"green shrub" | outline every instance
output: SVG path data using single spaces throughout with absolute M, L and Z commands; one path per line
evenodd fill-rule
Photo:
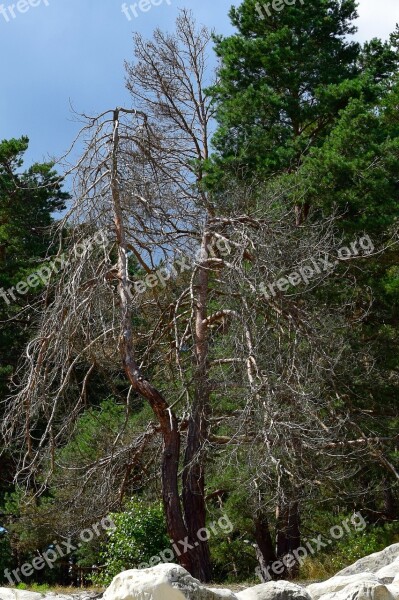
M 51 591 L 51 587 L 48 583 L 40 584 L 34 582 L 29 586 L 29 590 L 33 592 L 41 593 L 42 594 L 46 594 Z
M 213 572 L 213 580 L 219 583 L 251 582 L 255 584 L 260 582 L 256 580 L 255 570 L 257 563 L 256 557 L 254 549 L 251 545 L 244 542 L 237 532 L 233 532 L 228 539 L 222 534 L 211 537 L 210 544 Z
M 94 583 L 108 585 L 115 576 L 122 571 L 138 567 L 142 563 L 147 563 L 161 552 L 171 546 L 167 534 L 162 505 L 160 503 L 148 505 L 136 500 L 129 503 L 124 512 L 110 514 L 116 526 L 115 529 L 106 531 L 108 539 L 103 550 L 100 554 L 102 570 L 98 575 L 93 576 Z
M 0 583 L 4 583 L 8 581 L 4 578 L 4 570 L 11 567 L 12 561 L 12 555 L 10 543 L 8 534 L 4 530 L 0 535 Z
M 354 531 L 349 535 L 344 537 L 332 545 L 325 551 L 313 556 L 308 556 L 301 567 L 300 574 L 300 579 L 321 579 L 329 577 L 333 575 L 338 571 L 353 563 L 363 557 L 382 550 L 386 547 L 399 541 L 399 523 L 395 522 L 382 525 L 371 525 L 360 531 Z
M 336 546 L 333 563 L 337 570 L 346 566 L 367 555 L 380 551 L 399 540 L 399 523 L 385 523 L 387 524 L 376 526 L 368 526 L 362 531 L 355 532 L 351 535 L 343 538 Z
M 16 586 L 15 585 L 16 589 L 24 591 L 28 590 L 28 585 L 26 583 L 20 582 Z

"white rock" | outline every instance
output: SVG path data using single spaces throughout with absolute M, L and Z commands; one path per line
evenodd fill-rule
M 351 565 L 338 572 L 337 575 L 355 575 L 353 574 L 368 572 L 375 573 L 383 567 L 392 564 L 399 556 L 399 542 L 386 548 L 380 552 L 375 553 L 360 559 Z
M 395 582 L 391 584 L 387 585 L 387 587 L 392 596 L 396 599 L 394 600 L 399 600 L 399 581 Z
M 376 576 L 385 583 L 390 583 L 394 581 L 395 577 L 399 577 L 399 556 L 395 561 L 383 567 L 376 572 Z
M 43 600 L 82 600 L 86 597 L 85 596 L 81 594 L 77 595 L 70 595 L 60 594 L 52 592 L 47 592 L 42 599 Z
M 323 596 L 333 594 L 345 589 L 348 585 L 366 583 L 378 584 L 382 583 L 376 576 L 370 573 L 361 573 L 359 574 L 343 576 L 339 575 L 333 577 L 323 582 L 312 584 L 306 588 L 313 600 L 317 600 Z
M 19 590 L 10 588 L 6 588 L 0 587 L 0 600 L 42 600 L 43 596 L 39 593 L 26 591 L 24 590 Z
M 208 589 L 190 575 L 185 569 L 178 565 L 169 563 L 167 564 L 160 564 L 154 567 L 140 570 L 136 569 L 125 571 L 116 576 L 104 594 L 103 600 L 236 600 L 236 596 L 228 590 L 220 590 Z
M 310 596 L 306 589 L 293 583 L 281 580 L 275 582 L 273 581 L 257 585 L 253 587 L 236 594 L 237 599 L 242 600 L 310 600 Z
M 327 594 L 321 597 L 321 600 L 395 600 L 395 596 L 391 592 L 386 585 L 380 582 L 370 580 L 372 581 L 365 581 L 351 584 L 347 586 L 339 592 Z
M 220 588 L 206 588 L 207 590 L 212 592 L 216 594 L 217 596 L 215 597 L 225 600 L 237 600 L 237 596 L 231 590 Z
M 217 596 L 215 597 L 225 600 L 237 600 L 237 596 L 231 590 L 220 588 L 206 588 L 207 590 L 217 594 Z

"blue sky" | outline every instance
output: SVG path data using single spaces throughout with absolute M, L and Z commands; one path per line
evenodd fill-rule
M 148 12 L 138 12 L 138 16 L 129 21 L 121 11 L 121 0 L 33 0 L 39 5 L 22 13 L 14 9 L 14 19 L 7 8 L 18 0 L 5 0 L 3 4 L 6 17 L 0 13 L 0 55 L 2 59 L 2 73 L 3 89 L 0 95 L 0 140 L 27 134 L 30 139 L 29 159 L 39 161 L 62 154 L 68 147 L 79 127 L 72 114 L 71 105 L 79 112 L 93 114 L 118 105 L 130 105 L 129 97 L 124 87 L 124 60 L 132 58 L 132 31 L 138 31 L 147 36 L 158 26 L 164 29 L 172 29 L 179 7 L 187 6 L 192 9 L 198 21 L 225 34 L 231 31 L 227 14 L 233 0 L 158 0 L 160 6 L 152 6 Z M 363 40 L 375 36 L 386 38 L 399 20 L 399 0 L 360 0 L 359 38 Z M 128 4 L 134 4 L 134 0 L 129 0 Z

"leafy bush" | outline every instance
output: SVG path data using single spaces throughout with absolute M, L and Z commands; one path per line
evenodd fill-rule
M 45 594 L 51 591 L 52 589 L 50 585 L 48 584 L 38 584 L 34 582 L 30 584 L 25 583 L 21 582 L 16 585 L 16 589 L 24 591 L 28 590 L 32 592 L 36 592 L 41 594 Z
M 343 538 L 337 545 L 337 551 L 333 562 L 337 570 L 346 566 L 365 556 L 382 550 L 386 547 L 399 540 L 399 523 L 385 523 L 384 525 L 376 526 L 370 526 L 362 531 L 355 532 L 346 538 Z
M 238 531 L 234 531 L 228 538 L 222 533 L 211 537 L 210 542 L 210 547 L 212 559 L 213 573 L 213 580 L 219 583 L 224 583 L 249 582 L 253 585 L 260 582 L 256 579 L 255 570 L 257 563 L 255 553 L 253 547 L 249 544 L 244 542 Z
M 320 579 L 329 577 L 333 575 L 338 571 L 365 556 L 382 550 L 386 547 L 399 541 L 399 523 L 395 522 L 382 525 L 374 525 L 367 527 L 362 531 L 353 531 L 352 534 L 344 537 L 325 551 L 313 557 L 309 556 L 304 562 L 300 571 L 300 577 L 303 579 Z
M 4 577 L 4 570 L 11 567 L 12 559 L 12 555 L 10 543 L 8 534 L 3 530 L 0 534 L 0 582 L 3 583 L 8 581 Z
M 137 568 L 141 563 L 147 563 L 161 552 L 171 546 L 167 535 L 163 511 L 161 503 L 147 505 L 140 501 L 134 500 L 129 503 L 124 512 L 110 514 L 117 528 L 107 531 L 108 539 L 103 550 L 100 554 L 102 568 L 101 572 L 93 577 L 94 582 L 103 585 L 108 585 L 115 576 L 122 571 L 133 568 Z

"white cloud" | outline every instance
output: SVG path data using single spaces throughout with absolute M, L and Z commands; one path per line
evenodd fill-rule
M 376 37 L 384 39 L 388 39 L 390 33 L 395 29 L 395 25 L 399 22 L 399 0 L 360 0 L 358 9 L 359 17 L 357 23 L 359 30 L 356 37 L 362 41 Z

